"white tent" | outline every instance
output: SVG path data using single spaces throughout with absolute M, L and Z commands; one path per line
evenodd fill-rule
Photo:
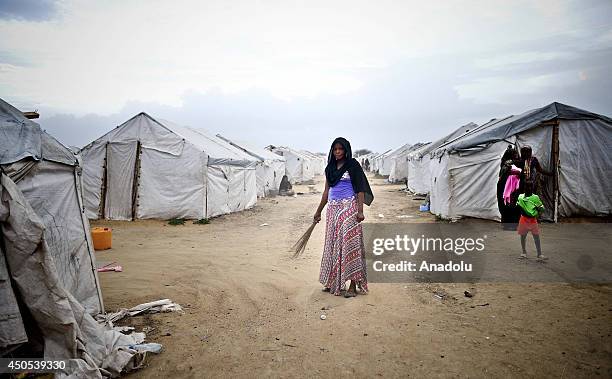
M 398 153 L 394 160 L 389 178 L 389 182 L 395 182 L 407 180 L 409 175 L 409 158 L 410 154 L 418 149 L 422 148 L 426 144 L 422 143 L 417 143 Z
M 385 155 L 391 152 L 391 148 L 383 153 L 376 155 L 371 159 L 372 165 L 372 171 L 378 174 L 380 174 L 381 169 L 382 167 L 382 163 Z
M 257 159 L 200 129 L 192 129 L 154 118 L 145 113 L 140 113 L 83 148 L 81 152 L 84 167 L 83 172 L 85 206 L 90 219 L 102 218 L 124 220 L 155 218 L 162 219 L 179 218 L 196 219 L 207 218 L 251 208 L 257 200 L 256 171 Z
M 306 150 L 301 150 L 300 152 L 310 158 L 313 163 L 313 165 L 315 169 L 315 175 L 324 175 L 325 173 L 326 164 L 327 164 L 326 160 L 327 159 L 314 153 L 310 152 Z
M 388 166 L 389 177 L 388 181 L 392 183 L 402 179 L 400 175 L 398 164 L 398 159 L 406 153 L 406 152 L 411 150 L 412 146 L 411 144 L 405 144 L 391 152 L 387 158 L 388 163 L 384 166 Z
M 226 141 L 235 147 L 245 152 L 255 158 L 259 160 L 256 167 L 257 181 L 257 193 L 258 197 L 264 197 L 270 194 L 276 195 L 279 190 L 281 180 L 286 170 L 285 158 L 281 156 L 263 148 L 258 148 L 242 141 L 231 140 L 222 136 L 217 134 L 218 137 Z
M 408 169 L 407 180 L 407 186 L 410 191 L 420 194 L 425 194 L 429 192 L 429 184 L 430 180 L 429 175 L 429 170 L 423 168 L 426 166 L 422 159 L 428 159 L 428 156 L 424 156 L 422 153 L 432 144 L 428 143 L 411 152 L 406 156 Z
M 449 218 L 472 217 L 499 220 L 500 216 L 497 208 L 496 187 L 501 156 L 508 145 L 513 144 L 518 148 L 529 144 L 543 168 L 553 172 L 553 176 L 546 179 L 541 194 L 545 207 L 544 218 L 556 221 L 560 217 L 583 216 L 610 216 L 612 212 L 612 182 L 609 178 L 612 173 L 612 119 L 607 117 L 558 103 L 553 103 L 547 106 L 489 123 L 487 127 L 459 140 L 445 149 L 446 153 L 438 151 L 437 155 L 447 155 L 449 181 Z
M 469 123 L 460 127 L 449 134 L 410 153 L 408 157 L 408 188 L 415 193 L 426 194 L 431 192 L 431 158 L 432 152 L 439 148 L 441 145 L 445 144 L 449 141 L 453 140 L 459 136 L 472 130 L 479 126 L 473 123 Z
M 294 184 L 299 183 L 304 183 L 313 180 L 316 173 L 315 162 L 312 161 L 311 158 L 296 150 L 283 146 L 269 146 L 268 149 L 274 153 L 284 157 L 286 161 L 286 174 L 290 182 Z
M 62 286 L 92 315 L 104 310 L 96 269 L 94 252 L 89 223 L 83 212 L 81 169 L 76 157 L 71 151 L 41 129 L 39 125 L 29 120 L 17 109 L 0 99 L 0 168 L 16 185 L 43 224 L 45 238 Z M 11 283 L 0 280 L 0 286 Z

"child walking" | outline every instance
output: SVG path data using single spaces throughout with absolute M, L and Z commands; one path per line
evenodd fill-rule
M 543 204 L 538 195 L 533 194 L 533 183 L 528 180 L 525 184 L 525 193 L 519 195 L 517 203 L 520 209 L 521 214 L 517 230 L 521 240 L 522 253 L 519 257 L 523 259 L 527 257 L 526 252 L 526 240 L 527 234 L 531 231 L 537 251 L 537 260 L 544 260 L 549 259 L 541 253 L 540 232 L 537 218 L 539 214 L 544 208 Z

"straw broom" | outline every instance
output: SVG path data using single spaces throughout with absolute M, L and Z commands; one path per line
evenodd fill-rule
M 291 249 L 294 253 L 292 258 L 298 258 L 305 250 L 308 241 L 317 223 L 318 222 L 313 222 L 306 231 L 300 238 L 292 247 Z

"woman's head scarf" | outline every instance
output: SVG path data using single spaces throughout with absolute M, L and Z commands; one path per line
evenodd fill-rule
M 332 144 L 328 156 L 328 163 L 325 171 L 326 179 L 330 187 L 334 186 L 338 183 L 345 172 L 348 171 L 351 178 L 351 182 L 355 193 L 364 192 L 364 203 L 369 206 L 373 200 L 373 194 L 366 176 L 361 166 L 357 160 L 352 157 L 352 149 L 349 141 L 342 137 L 337 137 Z M 339 168 L 337 166 L 337 162 L 334 153 L 333 154 L 334 146 L 339 143 L 343 146 L 345 153 L 343 165 Z

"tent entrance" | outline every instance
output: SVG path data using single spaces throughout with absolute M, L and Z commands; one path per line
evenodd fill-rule
M 134 220 L 136 214 L 138 195 L 138 182 L 140 162 L 141 145 L 139 141 L 134 142 L 122 143 L 106 143 L 106 161 L 103 178 L 101 202 L 101 214 L 105 219 L 122 220 Z

